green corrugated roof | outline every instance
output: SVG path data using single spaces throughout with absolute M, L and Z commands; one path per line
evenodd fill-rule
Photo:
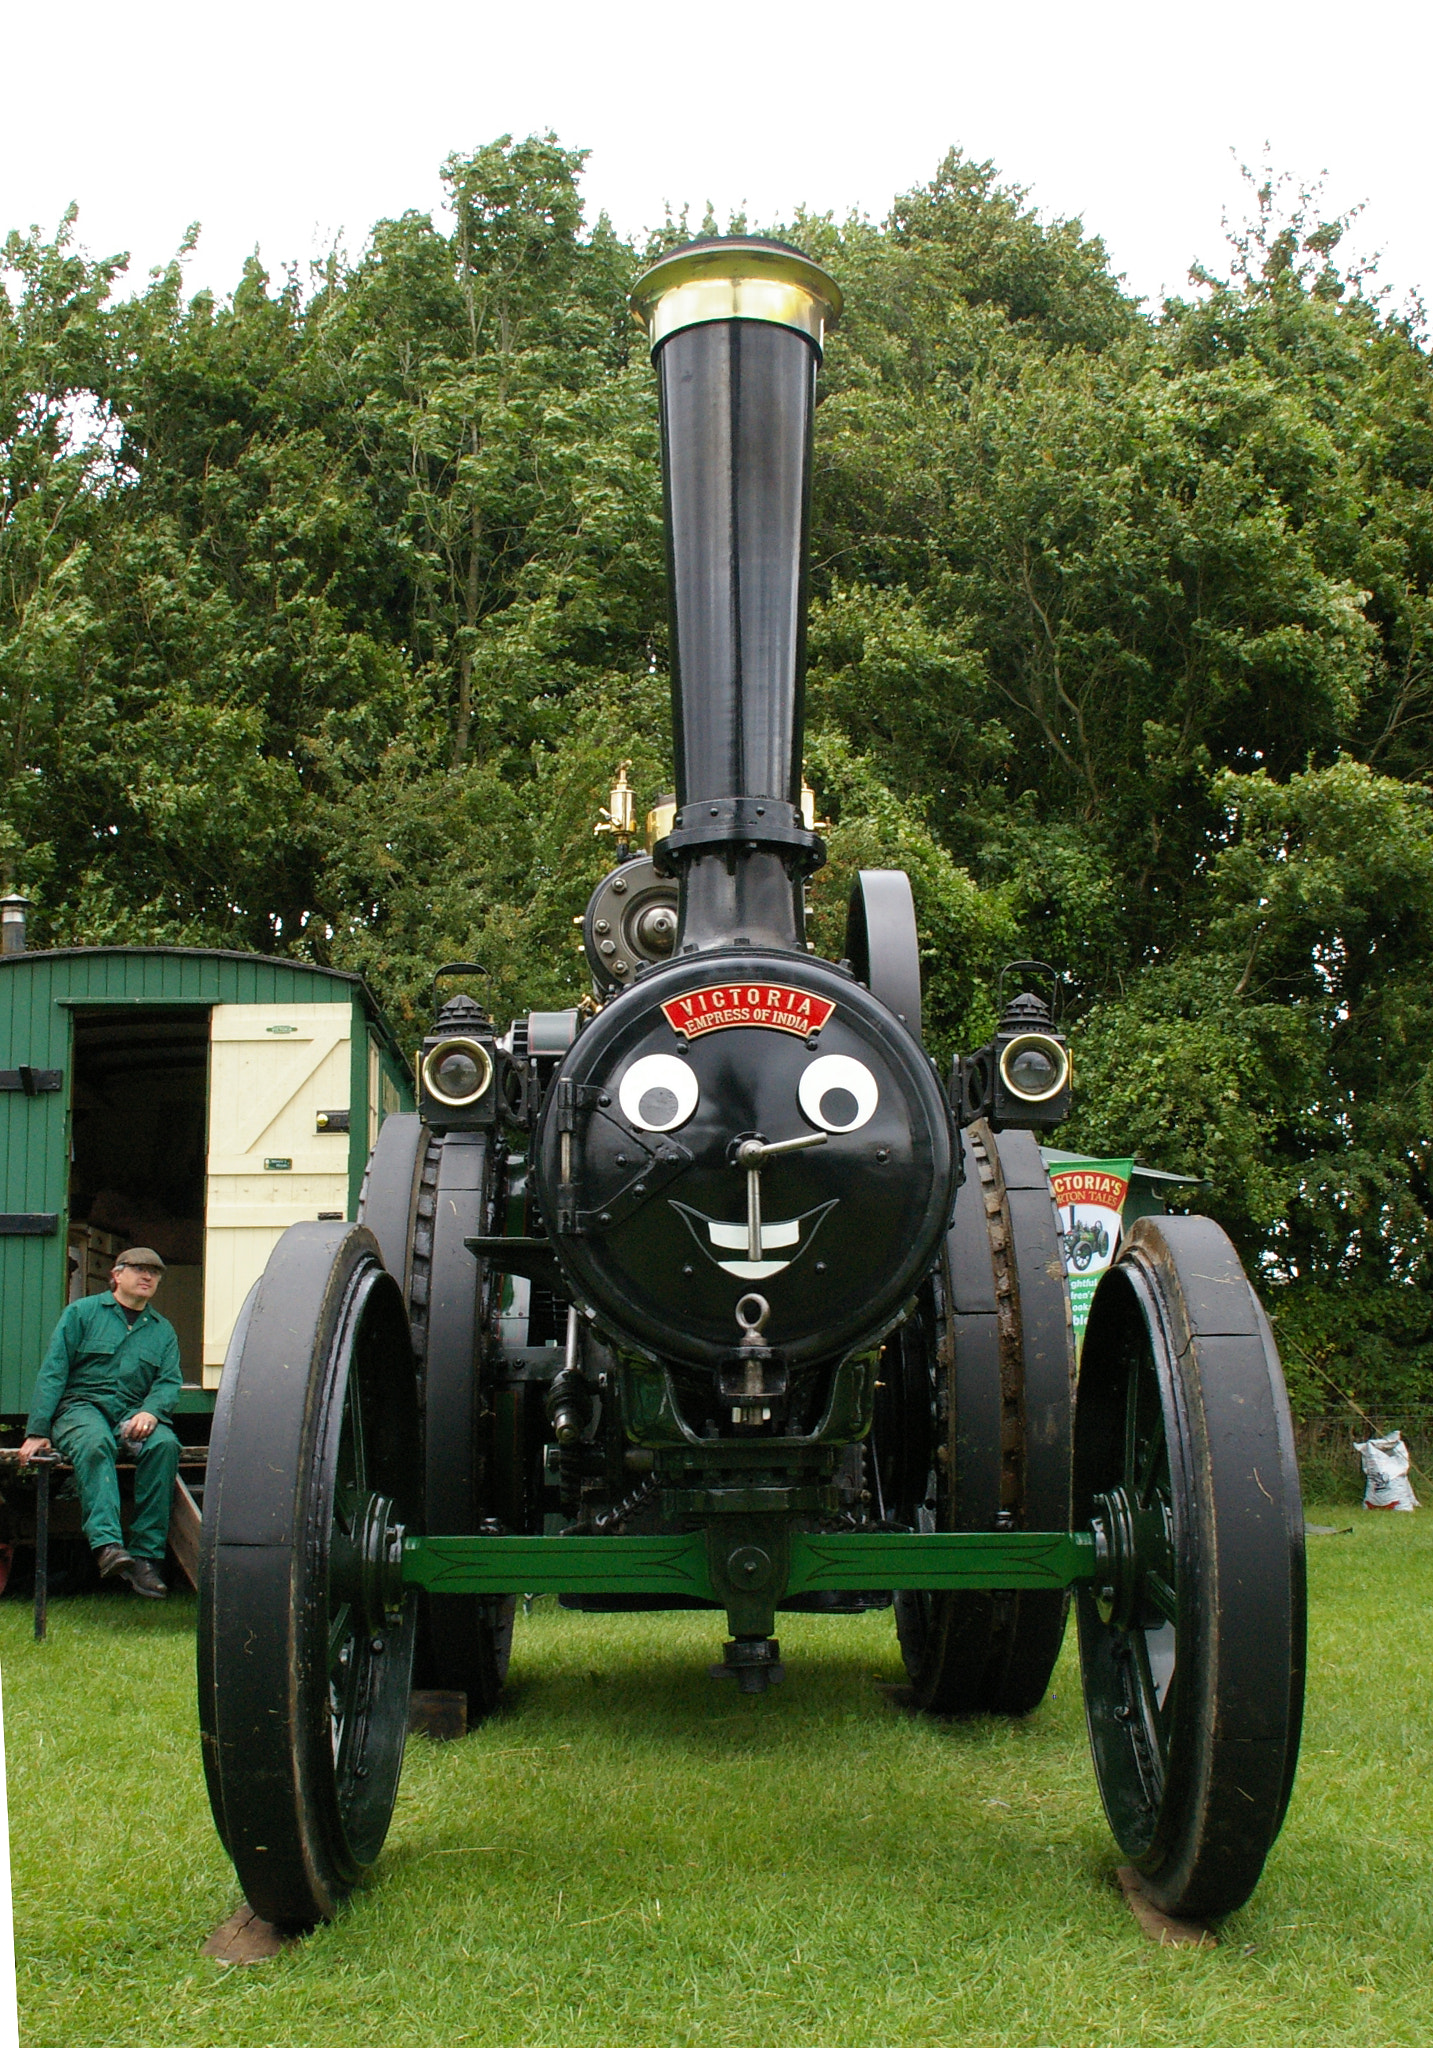
M 188 947 L 99 946 L 27 950 L 18 954 L 0 956 L 0 969 L 21 970 L 28 966 L 49 965 L 69 961 L 92 963 L 131 960 L 147 962 L 190 961 L 266 970 L 277 974 L 311 976 L 333 983 L 340 983 L 359 994 L 370 1021 L 384 1038 L 393 1057 L 406 1067 L 405 1056 L 385 1012 L 361 975 L 279 955 Z

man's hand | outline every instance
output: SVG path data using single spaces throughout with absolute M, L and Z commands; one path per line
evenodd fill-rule
M 136 1442 L 142 1441 L 150 1435 L 157 1425 L 157 1417 L 146 1411 L 139 1411 L 120 1425 L 119 1434 L 129 1440 Z
M 26 1437 L 20 1448 L 19 1455 L 22 1462 L 28 1462 L 31 1457 L 38 1453 L 50 1451 L 52 1447 L 50 1441 L 46 1436 Z

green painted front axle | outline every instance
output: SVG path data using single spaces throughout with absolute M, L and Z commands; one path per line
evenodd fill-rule
M 672 1536 L 484 1536 L 406 1537 L 403 1544 L 403 1582 L 442 1594 L 485 1595 L 553 1593 L 697 1598 L 728 1606 L 734 1593 L 773 1602 L 815 1593 L 853 1591 L 1058 1591 L 1097 1575 L 1096 1539 L 1092 1533 L 790 1533 L 781 1544 L 761 1541 L 766 1531 L 735 1532 L 720 1526 Z

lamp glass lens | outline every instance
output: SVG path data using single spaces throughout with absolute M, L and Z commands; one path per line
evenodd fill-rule
M 1056 1062 L 1045 1049 L 1031 1045 L 1022 1049 L 1009 1064 L 1007 1071 L 1011 1086 L 1019 1093 L 1033 1096 L 1045 1094 L 1057 1084 L 1059 1072 Z
M 432 1071 L 432 1083 L 436 1092 L 454 1100 L 473 1095 L 479 1091 L 479 1070 L 476 1062 L 469 1053 L 457 1050 L 435 1062 Z
M 1000 1054 L 999 1069 L 1005 1087 L 1018 1099 L 1029 1104 L 1050 1102 L 1068 1085 L 1069 1067 L 1067 1055 L 1059 1039 L 1041 1032 L 1032 1032 L 1012 1039 Z

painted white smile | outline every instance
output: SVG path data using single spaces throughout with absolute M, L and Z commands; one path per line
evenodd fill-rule
M 748 1225 L 716 1221 L 687 1205 L 675 1201 L 670 1204 L 680 1212 L 700 1245 L 721 1269 L 742 1280 L 766 1279 L 786 1269 L 809 1243 L 835 1201 L 827 1202 L 797 1218 L 760 1224 L 760 1259 L 752 1258 Z M 769 1258 L 767 1253 L 791 1250 L 787 1258 Z M 746 1255 L 738 1258 L 718 1256 L 723 1252 L 738 1252 Z M 802 1225 L 809 1225 L 802 1243 Z
M 769 1259 L 767 1253 L 797 1245 L 800 1240 L 801 1218 L 783 1222 L 763 1223 L 760 1230 L 762 1259 L 718 1259 L 717 1263 L 727 1272 L 744 1279 L 761 1279 L 785 1269 L 791 1259 Z M 718 1223 L 708 1219 L 707 1225 L 713 1246 L 721 1250 L 749 1252 L 748 1230 L 744 1225 Z

